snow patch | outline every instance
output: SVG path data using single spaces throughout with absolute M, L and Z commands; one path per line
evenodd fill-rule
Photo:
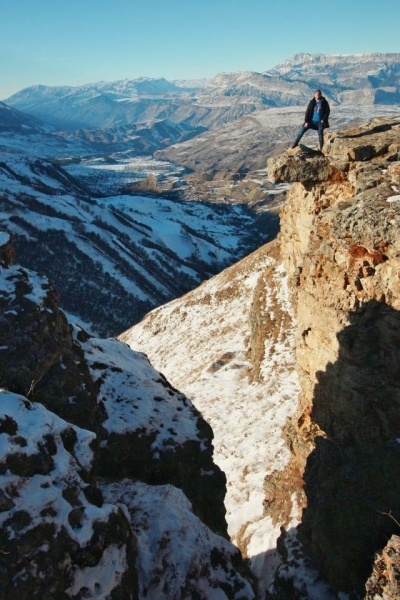
M 10 236 L 8 233 L 1 231 L 0 232 L 0 246 L 2 246 L 6 244 L 10 241 Z
M 73 585 L 65 591 L 71 597 L 78 597 L 79 592 L 84 589 L 84 592 L 78 598 L 90 598 L 98 600 L 109 600 L 111 592 L 120 584 L 123 575 L 127 569 L 126 552 L 125 546 L 119 547 L 115 545 L 109 545 L 105 550 L 97 565 L 84 568 L 75 572 Z
M 101 381 L 98 397 L 98 402 L 103 402 L 107 415 L 103 425 L 108 432 L 123 434 L 140 429 L 144 430 L 149 434 L 156 434 L 152 446 L 154 450 L 164 449 L 171 444 L 180 445 L 190 440 L 198 441 L 197 420 L 190 401 L 181 394 L 172 389 L 162 376 L 150 364 L 145 355 L 134 351 L 124 343 L 115 339 L 104 340 L 91 337 L 87 342 L 80 342 L 85 352 L 85 356 L 94 379 Z
M 228 541 L 209 530 L 193 512 L 191 504 L 182 491 L 170 485 L 150 486 L 143 483 L 124 480 L 120 482 L 101 486 L 106 501 L 116 503 L 127 508 L 133 529 L 137 537 L 138 549 L 137 567 L 138 569 L 140 597 L 155 600 L 162 598 L 172 598 L 191 597 L 187 591 L 184 595 L 183 591 L 188 586 L 199 591 L 201 596 L 210 600 L 224 600 L 234 595 L 228 595 L 223 591 L 229 586 L 241 592 L 236 596 L 245 599 L 255 597 L 248 581 L 240 576 L 231 566 L 237 551 Z

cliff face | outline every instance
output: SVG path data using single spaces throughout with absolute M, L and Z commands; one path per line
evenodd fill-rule
M 294 182 L 281 213 L 280 247 L 289 277 L 292 303 L 298 320 L 296 347 L 297 368 L 302 389 L 297 413 L 289 422 L 286 433 L 291 450 L 290 471 L 303 474 L 304 487 L 288 483 L 288 492 L 295 492 L 299 506 L 305 506 L 299 531 L 305 547 L 335 589 L 365 594 L 365 581 L 371 572 L 374 555 L 399 528 L 400 504 L 400 356 L 400 121 L 375 121 L 368 125 L 325 136 L 324 155 L 301 146 L 269 161 L 270 180 Z

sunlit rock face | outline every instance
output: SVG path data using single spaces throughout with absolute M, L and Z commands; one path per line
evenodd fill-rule
M 366 585 L 366 592 L 365 600 L 373 600 L 376 598 L 383 598 L 386 600 L 396 600 L 400 595 L 400 540 L 399 536 L 393 535 L 381 552 L 376 554 L 374 564 L 373 571 Z
M 300 537 L 321 572 L 327 576 L 334 589 L 363 594 L 365 582 L 371 572 L 374 555 L 398 528 L 400 504 L 400 484 L 397 476 L 400 466 L 400 382 L 398 366 L 400 359 L 400 190 L 399 182 L 400 121 L 375 120 L 371 124 L 334 134 L 326 134 L 323 154 L 301 146 L 269 161 L 269 174 L 273 181 L 294 181 L 281 215 L 280 246 L 288 274 L 292 302 L 298 322 L 296 341 L 297 368 L 302 389 L 298 410 L 287 429 L 292 451 L 292 468 L 303 473 L 304 487 L 297 497 L 305 506 L 300 527 Z

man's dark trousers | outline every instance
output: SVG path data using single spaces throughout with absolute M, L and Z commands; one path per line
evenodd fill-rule
M 297 145 L 305 133 L 310 129 L 317 130 L 318 132 L 320 150 L 323 146 L 323 135 L 324 125 L 322 121 L 315 122 L 311 121 L 309 121 L 307 128 L 304 124 L 303 126 L 300 130 L 295 140 L 295 144 Z

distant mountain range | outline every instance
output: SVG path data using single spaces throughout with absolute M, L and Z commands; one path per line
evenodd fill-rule
M 41 85 L 26 88 L 6 99 L 6 104 L 41 119 L 57 128 L 72 131 L 79 129 L 115 128 L 141 122 L 149 123 L 167 119 L 173 123 L 183 123 L 190 128 L 209 128 L 221 125 L 262 108 L 303 105 L 313 92 L 315 87 L 321 87 L 332 103 L 365 105 L 370 104 L 395 104 L 400 102 L 400 53 L 325 56 L 321 54 L 298 54 L 265 73 L 248 72 L 222 73 L 212 79 L 195 82 L 169 82 L 164 79 L 130 79 L 113 82 L 99 82 L 76 87 L 52 87 Z
M 336 55 L 328 56 L 321 54 L 310 54 L 300 53 L 274 68 L 270 73 L 295 82 L 302 82 L 306 81 L 313 87 L 323 88 L 325 95 L 341 104 L 349 104 L 355 102 L 362 104 L 395 104 L 400 102 L 400 53 L 382 54 L 378 53 L 354 55 Z

